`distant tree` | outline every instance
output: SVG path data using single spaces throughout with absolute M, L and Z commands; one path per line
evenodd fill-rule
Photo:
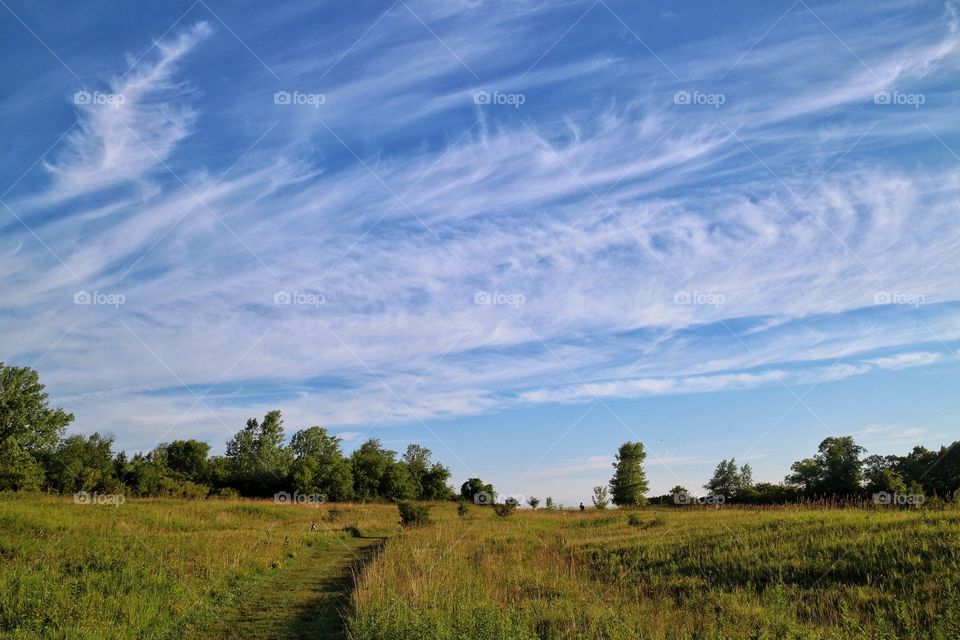
M 527 499 L 527 503 L 533 510 L 537 509 L 540 503 L 540 499 L 532 496 Z
M 477 504 L 486 505 L 492 504 L 495 500 L 496 494 L 491 484 L 486 484 L 478 478 L 471 478 L 462 484 L 460 494 L 463 499 L 469 502 L 473 502 Z
M 639 442 L 626 442 L 619 448 L 614 465 L 615 472 L 610 484 L 613 503 L 619 506 L 634 506 L 643 504 L 646 500 L 645 495 L 648 489 L 648 484 L 642 464 L 646 457 L 643 444 Z
M 16 438 L 11 436 L 0 442 L 0 491 L 39 491 L 44 483 L 44 472 L 41 466 L 28 451 L 21 448 Z
M 418 497 L 421 495 L 424 478 L 430 469 L 431 459 L 432 452 L 429 449 L 418 444 L 409 444 L 401 459 L 406 466 L 414 485 L 414 495 Z
M 851 436 L 843 437 L 828 437 L 820 443 L 817 456 L 796 462 L 791 466 L 792 474 L 786 477 L 787 483 L 797 487 L 806 495 L 841 496 L 852 496 L 861 493 L 862 463 L 859 456 L 866 450 L 855 443 Z
M 198 483 L 209 483 L 208 457 L 210 448 L 210 444 L 194 439 L 188 440 L 177 440 L 160 447 L 165 451 L 167 467 L 187 480 Z
M 337 501 L 349 500 L 353 495 L 353 478 L 350 462 L 344 457 L 340 448 L 341 439 L 329 434 L 325 428 L 315 426 L 296 432 L 292 437 L 290 446 L 295 457 L 291 469 L 291 479 L 294 490 L 301 493 L 322 495 L 327 499 Z
M 288 478 L 294 457 L 292 450 L 284 445 L 283 419 L 279 410 L 267 412 L 262 423 L 253 418 L 227 443 L 226 456 L 230 461 L 232 484 L 248 495 L 268 496 L 279 490 L 288 488 Z
M 401 486 L 404 480 L 395 471 L 391 471 L 396 463 L 396 452 L 384 449 L 379 439 L 369 439 L 351 454 L 350 460 L 353 477 L 355 497 L 360 500 L 367 501 L 384 498 L 384 489 L 393 493 L 404 493 L 405 489 Z
M 411 500 L 417 497 L 417 493 L 418 487 L 407 465 L 401 462 L 394 462 L 388 466 L 381 481 L 380 496 L 390 501 Z
M 426 500 L 449 500 L 453 498 L 453 491 L 448 484 L 451 474 L 450 469 L 439 463 L 433 463 L 421 480 L 421 489 L 420 498 Z
M 736 500 L 744 497 L 752 485 L 752 470 L 747 463 L 738 469 L 735 458 L 728 460 L 724 459 L 717 466 L 712 477 L 703 487 L 712 495 L 722 496 L 727 500 Z
M 112 448 L 113 439 L 94 432 L 91 436 L 73 435 L 63 440 L 48 460 L 47 479 L 51 488 L 63 493 L 73 493 L 81 491 L 112 491 L 118 488 L 119 482 L 115 479 Z
M 0 443 L 12 437 L 17 439 L 17 447 L 34 455 L 53 451 L 68 426 L 74 419 L 73 414 L 67 413 L 59 408 L 54 409 L 50 408 L 44 385 L 40 383 L 38 372 L 28 367 L 12 367 L 0 362 Z
M 545 501 L 545 509 L 549 510 L 551 511 L 555 509 L 555 505 L 553 500 L 552 497 L 548 496 Z
M 606 486 L 595 486 L 593 489 L 592 502 L 595 508 L 599 510 L 604 510 L 610 505 L 609 493 Z

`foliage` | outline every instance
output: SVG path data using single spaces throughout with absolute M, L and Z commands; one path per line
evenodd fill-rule
M 28 367 L 12 367 L 0 362 L 0 443 L 11 437 L 16 438 L 18 447 L 33 454 L 52 451 L 74 418 L 73 414 L 67 413 L 59 408 L 54 409 L 49 407 L 45 386 L 39 382 L 39 373 Z
M 626 442 L 619 448 L 614 465 L 615 472 L 610 484 L 613 503 L 619 506 L 635 506 L 643 504 L 646 500 L 645 495 L 648 489 L 648 484 L 642 464 L 646 457 L 643 444 L 639 442 Z
M 486 506 L 495 502 L 496 494 L 492 485 L 483 483 L 479 478 L 470 478 L 461 485 L 460 494 L 463 500 Z
M 397 504 L 401 520 L 401 524 L 405 527 L 426 525 L 430 523 L 429 513 L 430 509 L 428 505 L 411 501 L 402 501 Z
M 526 501 L 528 505 L 533 509 L 537 509 L 540 504 L 540 499 L 532 496 L 530 496 Z
M 594 507 L 599 510 L 604 510 L 610 505 L 609 493 L 607 487 L 603 486 L 595 486 L 593 489 L 592 502 Z
M 245 426 L 227 443 L 226 456 L 230 463 L 231 483 L 246 495 L 267 496 L 285 488 L 287 484 L 286 480 L 294 459 L 293 451 L 284 445 L 283 419 L 279 410 L 267 412 L 262 423 L 251 417 Z
M 717 466 L 712 477 L 703 487 L 713 496 L 723 496 L 726 501 L 732 501 L 742 498 L 752 485 L 752 471 L 748 463 L 738 469 L 735 458 L 728 460 L 724 459 Z
M 11 435 L 0 443 L 0 491 L 37 491 L 42 487 L 44 480 L 44 472 L 40 465 L 29 452 L 21 448 L 16 438 Z

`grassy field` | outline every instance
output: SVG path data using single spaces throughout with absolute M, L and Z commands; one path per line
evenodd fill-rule
M 431 525 L 400 531 L 395 505 L 294 506 L 252 501 L 136 500 L 118 506 L 74 504 L 69 498 L 0 495 L 0 638 L 342 638 L 344 614 L 353 640 L 568 638 L 792 638 L 960 638 L 960 511 L 780 508 L 776 509 L 645 509 L 634 512 L 520 512 L 504 519 L 490 509 L 471 506 L 466 517 L 458 517 L 455 504 L 433 505 Z M 353 595 L 353 572 L 382 544 L 382 551 L 361 570 Z
M 467 518 L 458 518 L 453 507 L 433 510 L 438 523 L 393 537 L 377 560 L 364 573 L 355 593 L 351 629 L 356 640 L 555 638 L 759 639 L 774 638 L 935 638 L 960 638 L 960 512 L 934 511 L 787 509 L 645 509 L 637 512 L 631 525 L 625 512 L 527 512 L 500 519 L 487 509 L 473 508 Z
M 323 630 L 321 637 L 333 637 L 340 621 L 339 600 L 315 585 L 323 579 L 331 590 L 343 588 L 344 560 L 356 556 L 360 548 L 398 530 L 396 508 L 388 505 L 348 505 L 331 508 L 244 501 L 137 500 L 118 505 L 76 505 L 70 498 L 0 495 L 0 637 L 15 639 L 38 638 L 148 638 L 271 637 L 265 632 L 255 636 L 234 636 L 236 629 L 287 629 L 294 635 L 304 630 Z M 316 602 L 320 614 L 307 610 Z M 285 596 L 283 603 L 274 600 L 279 592 Z M 311 521 L 317 521 L 317 531 L 310 531 Z

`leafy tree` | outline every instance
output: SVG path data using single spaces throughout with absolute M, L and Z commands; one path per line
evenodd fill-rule
M 431 462 L 430 459 L 432 454 L 430 450 L 418 444 L 409 444 L 405 452 L 402 457 L 402 461 L 406 466 L 414 485 L 414 489 L 415 495 L 420 496 L 422 492 L 422 486 L 424 478 L 429 471 Z
M 717 466 L 712 477 L 703 487 L 712 495 L 721 495 L 727 500 L 741 499 L 749 490 L 752 485 L 752 470 L 747 463 L 738 469 L 734 458 L 729 460 L 724 459 Z
M 173 472 L 180 475 L 185 479 L 197 483 L 205 483 L 209 482 L 208 458 L 210 445 L 199 440 L 192 439 L 188 440 L 177 440 L 160 447 L 165 453 L 167 467 Z
M 0 443 L 11 437 L 16 438 L 18 447 L 32 454 L 52 451 L 74 418 L 73 414 L 67 413 L 60 408 L 50 409 L 48 402 L 48 395 L 45 391 L 45 386 L 39 382 L 39 373 L 28 367 L 12 367 L 0 362 Z
M 354 485 L 354 493 L 356 498 L 365 501 L 374 500 L 384 496 L 383 490 L 389 488 L 390 492 L 395 492 L 399 489 L 394 485 L 403 481 L 392 472 L 385 485 L 385 478 L 396 463 L 396 453 L 383 448 L 380 441 L 376 439 L 370 439 L 353 452 L 350 459 Z
M 527 504 L 532 508 L 530 509 L 536 510 L 540 504 L 540 500 L 537 498 L 532 496 L 527 499 Z
M 382 479 L 379 493 L 381 497 L 391 501 L 411 500 L 417 496 L 417 485 L 407 465 L 401 462 L 394 462 L 387 467 Z
M 593 489 L 592 502 L 595 508 L 599 510 L 604 510 L 610 505 L 609 493 L 606 486 L 595 486 Z
M 323 495 L 328 499 L 338 501 L 350 499 L 353 495 L 353 478 L 350 462 L 344 457 L 340 448 L 341 439 L 330 434 L 322 427 L 315 426 L 296 432 L 291 440 L 291 449 L 296 457 L 292 466 L 291 477 L 294 489 L 302 493 L 311 493 Z
M 29 452 L 21 448 L 16 438 L 11 436 L 0 442 L 0 491 L 38 491 L 42 487 L 44 480 L 44 472 L 40 465 Z
M 555 505 L 553 500 L 552 497 L 548 496 L 545 501 L 545 509 L 549 510 L 551 511 L 555 509 Z
M 94 432 L 92 436 L 74 435 L 63 440 L 48 460 L 47 476 L 48 482 L 52 488 L 63 493 L 73 493 L 81 491 L 97 491 L 102 492 L 116 490 L 119 484 L 114 475 L 114 470 L 112 449 L 113 439 Z
M 421 480 L 421 491 L 420 495 L 421 499 L 430 500 L 449 500 L 453 498 L 453 491 L 448 484 L 451 474 L 450 469 L 439 463 L 434 463 Z
M 645 504 L 645 494 L 648 489 L 648 484 L 642 464 L 646 457 L 643 444 L 639 442 L 626 442 L 619 448 L 614 465 L 615 472 L 610 484 L 613 503 L 619 506 L 635 506 Z
M 494 502 L 496 495 L 492 485 L 483 483 L 479 478 L 471 478 L 462 484 L 460 494 L 463 499 L 470 502 L 487 505 Z M 482 499 L 478 500 L 479 495 Z
M 866 449 L 856 444 L 851 436 L 843 437 L 828 437 L 820 443 L 817 456 L 796 462 L 791 466 L 792 474 L 785 480 L 790 484 L 799 488 L 807 495 L 850 496 L 859 494 L 861 490 L 862 470 L 861 455 Z
M 293 451 L 284 445 L 283 419 L 279 410 L 267 412 L 261 424 L 253 417 L 227 444 L 226 456 L 230 461 L 232 483 L 244 493 L 250 495 L 268 496 L 285 487 L 293 460 Z

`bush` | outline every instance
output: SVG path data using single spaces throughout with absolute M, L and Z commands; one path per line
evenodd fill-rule
M 506 517 L 512 515 L 516 510 L 518 505 L 516 501 L 512 500 L 508 500 L 503 503 L 492 505 L 497 516 Z
M 429 512 L 429 507 L 424 504 L 420 504 L 409 501 L 403 501 L 397 504 L 401 520 L 401 524 L 405 527 L 426 525 L 430 523 Z
M 636 527 L 643 525 L 643 519 L 640 515 L 636 514 L 630 514 L 628 517 L 628 525 Z
M 469 512 L 469 511 L 465 504 L 461 503 L 458 506 L 457 513 L 459 517 L 465 517 Z

